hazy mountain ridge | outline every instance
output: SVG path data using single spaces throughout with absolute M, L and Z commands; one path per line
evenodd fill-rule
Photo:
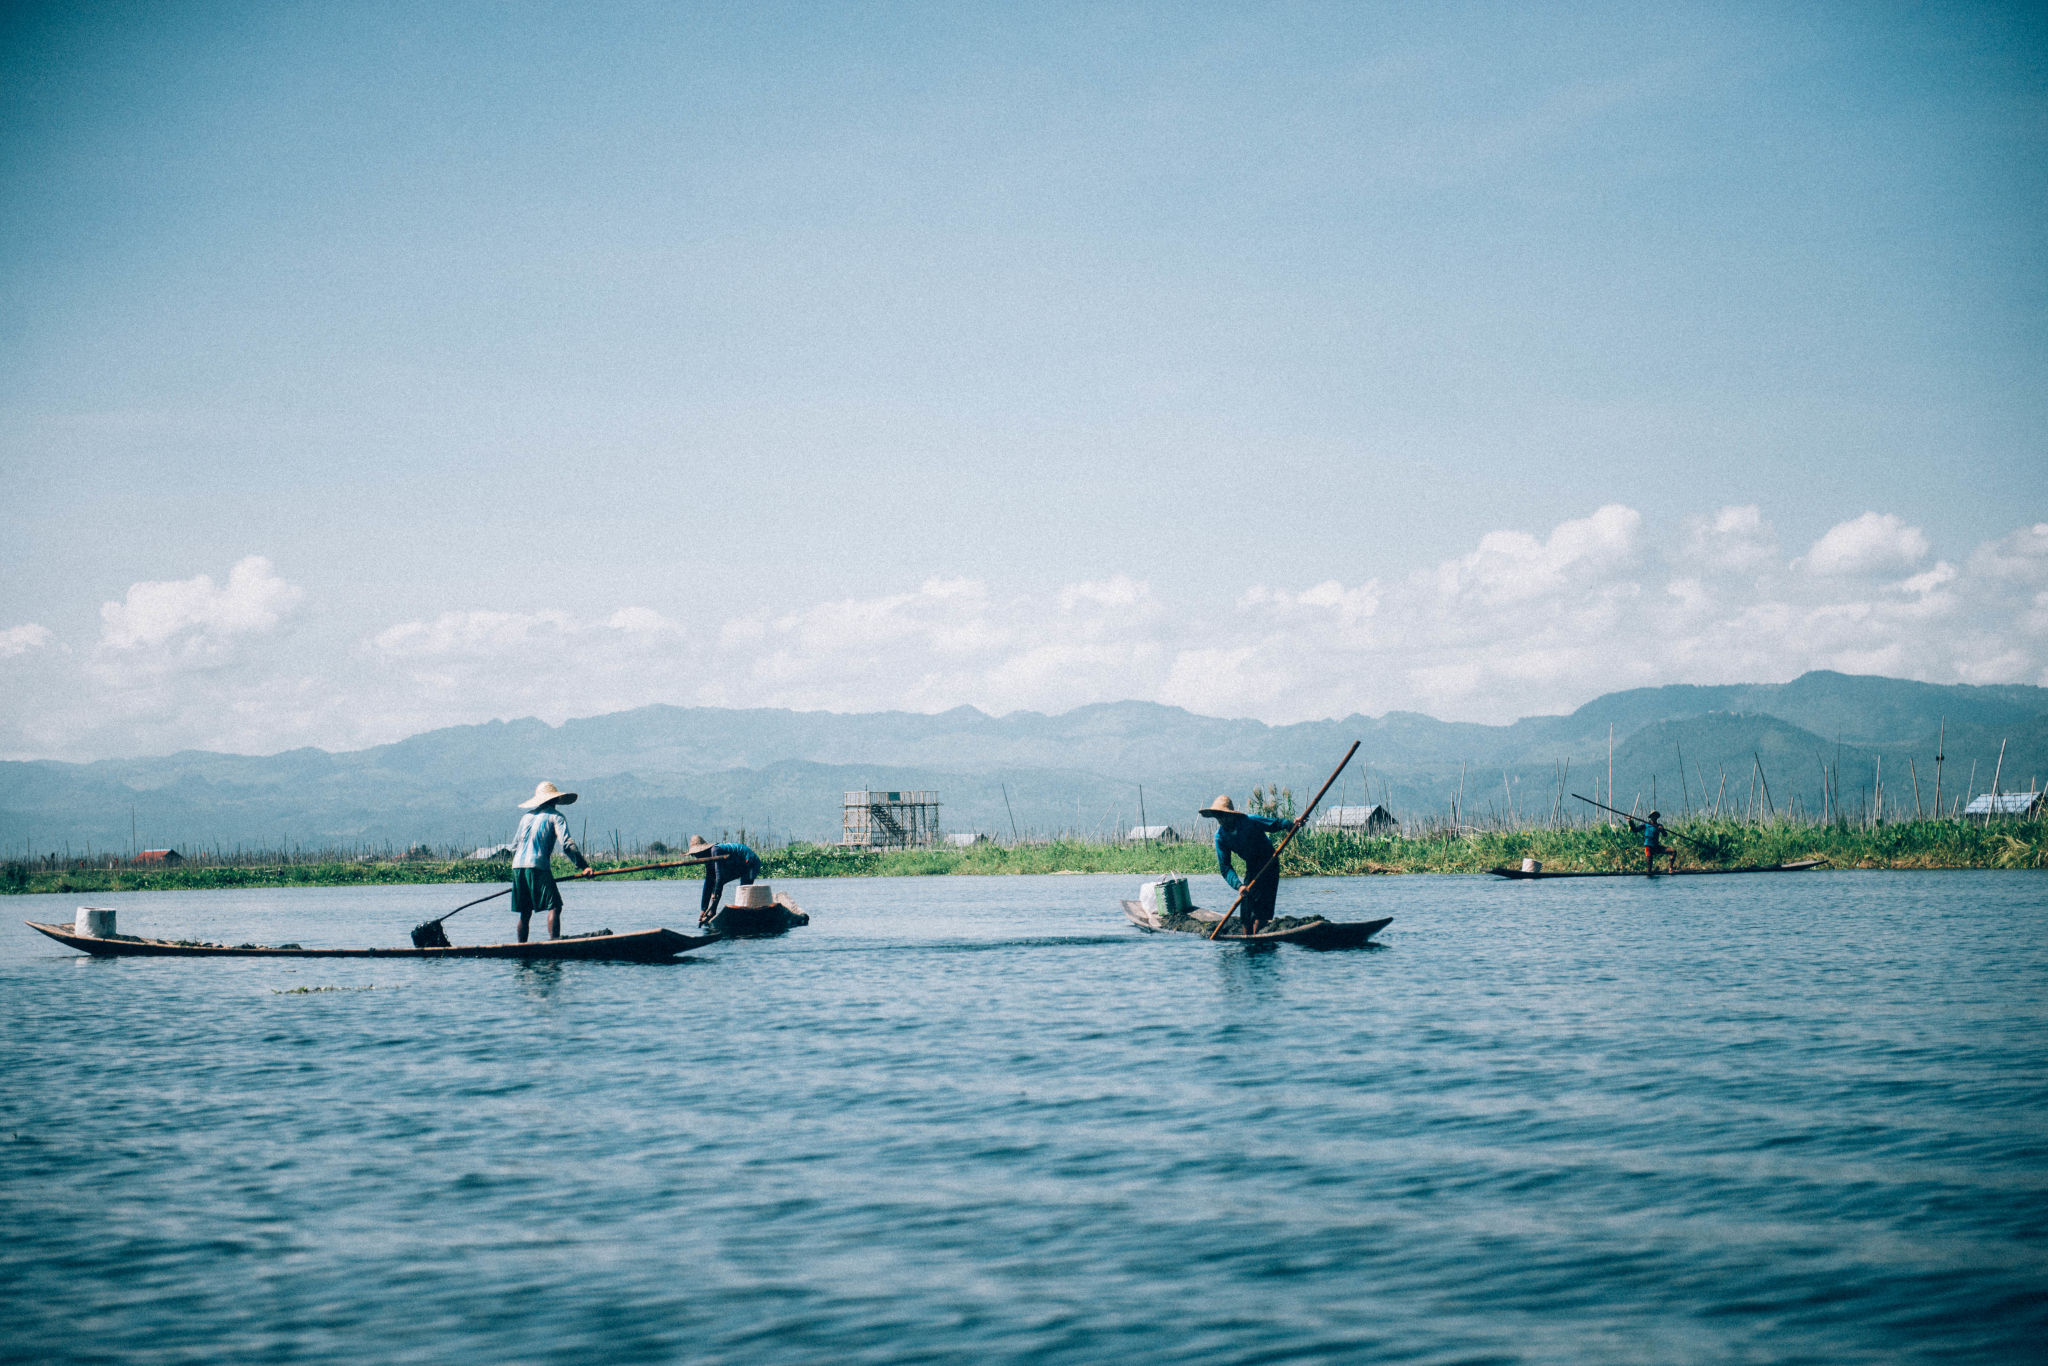
M 551 726 L 532 718 L 447 728 L 353 753 L 300 749 L 263 757 L 191 752 L 135 760 L 7 762 L 0 839 L 13 846 L 127 848 L 132 825 L 143 845 L 199 840 L 266 844 L 496 840 L 509 828 L 511 806 L 545 776 L 585 793 L 578 817 L 628 840 L 744 826 L 804 837 L 835 837 L 840 790 L 867 785 L 940 788 L 947 828 L 1002 834 L 1105 829 L 1137 823 L 1140 783 L 1150 821 L 1199 828 L 1192 811 L 1221 789 L 1241 793 L 1254 782 L 1285 782 L 1304 797 L 1352 738 L 1362 740 L 1361 757 L 1332 800 L 1386 800 L 1405 816 L 1445 811 L 1462 788 L 1465 812 L 1550 810 L 1562 766 L 1569 764 L 1569 789 L 1606 791 L 1609 727 L 1614 735 L 1614 792 L 1674 810 L 1749 790 L 1753 754 L 1763 764 L 1775 806 L 1819 810 L 1825 764 L 1846 803 L 1868 796 L 1882 760 L 1887 791 L 1918 774 L 1931 804 L 1933 741 L 1948 718 L 1944 806 L 1977 764 L 1977 789 L 1988 788 L 1999 740 L 2010 740 L 2002 786 L 2012 789 L 2048 769 L 2048 689 L 2022 685 L 1971 687 L 1815 672 L 1781 685 L 1666 686 L 1605 694 L 1566 716 L 1527 717 L 1503 727 L 1441 721 L 1412 712 L 1272 726 L 1142 702 L 1097 704 L 1054 716 L 1022 711 L 998 718 L 967 707 L 933 715 L 902 712 L 855 714 L 653 706 Z

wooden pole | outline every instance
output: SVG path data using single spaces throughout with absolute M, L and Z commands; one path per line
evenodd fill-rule
M 1207 937 L 1213 941 L 1228 922 L 1254 884 L 1270 869 L 1277 880 L 1280 857 L 1323 797 L 1356 752 L 1362 742 L 1354 741 L 1339 764 L 1297 819 L 1296 823 L 1264 865 L 1240 887 L 1237 897 Z
M 1938 733 L 1936 764 L 1936 774 L 1933 806 L 1936 818 L 1940 819 L 1941 772 L 1945 746 L 1945 717 L 1943 715 Z
M 1994 778 L 1991 790 L 1992 799 L 1990 815 L 1996 815 L 2000 790 L 2000 781 L 2002 774 L 2002 764 L 2007 742 L 2002 739 L 2000 752 L 1994 774 Z

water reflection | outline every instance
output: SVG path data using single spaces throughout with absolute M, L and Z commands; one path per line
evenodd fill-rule
M 1216 955 L 1222 988 L 1227 997 L 1245 999 L 1256 1004 L 1279 1004 L 1283 998 L 1281 987 L 1283 982 L 1281 946 L 1273 943 L 1254 943 L 1223 948 Z
M 556 960 L 516 960 L 515 979 L 523 993 L 533 1000 L 547 1000 L 553 997 L 563 983 L 564 964 Z

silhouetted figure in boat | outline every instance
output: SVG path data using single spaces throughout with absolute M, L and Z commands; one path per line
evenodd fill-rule
M 518 919 L 518 942 L 528 942 L 531 915 L 540 910 L 548 913 L 548 939 L 560 939 L 562 902 L 551 864 L 557 847 L 579 870 L 578 877 L 589 876 L 589 865 L 571 838 L 567 823 L 556 807 L 577 801 L 577 793 L 561 793 L 551 781 L 538 783 L 534 796 L 518 806 L 529 813 L 521 819 L 514 841 L 512 908 Z
M 760 858 L 749 846 L 738 842 L 713 844 L 699 837 L 692 836 L 688 848 L 689 857 L 706 859 L 699 925 L 704 926 L 717 914 L 723 889 L 729 883 L 751 887 L 761 870 Z
M 1677 850 L 1664 845 L 1661 840 L 1663 829 L 1660 822 L 1660 812 L 1652 810 L 1644 821 L 1631 823 L 1632 827 L 1642 836 L 1646 873 L 1655 873 L 1655 860 L 1661 855 L 1668 856 L 1667 872 L 1676 873 Z
M 1268 833 L 1283 833 L 1298 827 L 1300 822 L 1237 811 L 1229 795 L 1219 795 L 1211 807 L 1201 809 L 1199 815 L 1219 822 L 1214 842 L 1220 874 L 1231 888 L 1249 887 L 1237 905 L 1237 915 L 1243 922 L 1246 934 L 1254 934 L 1273 919 L 1279 874 Z M 1245 875 L 1241 883 L 1232 863 L 1233 854 L 1245 862 Z

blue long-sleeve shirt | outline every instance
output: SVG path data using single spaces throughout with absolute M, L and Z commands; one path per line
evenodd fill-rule
M 579 870 L 589 865 L 571 838 L 566 819 L 550 805 L 531 812 L 522 817 L 514 841 L 515 852 L 512 865 L 516 869 L 549 869 L 555 849 L 559 846 L 562 852 Z
M 1661 846 L 1662 823 L 1645 820 L 1640 822 L 1630 821 L 1642 838 L 1644 847 Z
M 1248 871 L 1255 870 L 1273 857 L 1273 848 L 1267 838 L 1267 832 L 1277 833 L 1286 831 L 1292 823 L 1286 820 L 1248 813 L 1232 821 L 1219 822 L 1214 841 L 1219 870 L 1228 885 L 1235 889 L 1241 885 L 1230 858 L 1233 853 L 1244 860 Z
M 761 867 L 758 855 L 747 845 L 735 842 L 714 845 L 715 862 L 706 865 L 706 877 L 721 882 L 729 882 L 742 877 L 751 878 L 758 877 Z

